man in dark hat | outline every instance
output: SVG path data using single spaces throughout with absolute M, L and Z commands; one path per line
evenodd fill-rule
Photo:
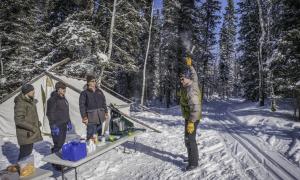
M 198 161 L 199 157 L 198 153 L 198 149 L 196 141 L 196 133 L 197 127 L 201 118 L 202 100 L 202 94 L 199 87 L 197 74 L 191 63 L 191 58 L 187 56 L 186 62 L 187 68 L 180 76 L 180 80 L 182 87 L 180 91 L 180 103 L 183 116 L 185 120 L 185 134 L 184 138 L 188 154 L 188 166 L 186 167 L 186 171 L 194 170 L 198 165 Z
M 62 146 L 65 142 L 66 137 L 66 133 L 72 129 L 72 125 L 70 120 L 69 111 L 69 105 L 67 100 L 65 97 L 66 90 L 66 86 L 65 84 L 61 82 L 57 82 L 55 85 L 55 91 L 52 92 L 50 97 L 47 102 L 47 112 L 46 114 L 48 118 L 50 127 L 51 129 L 51 133 L 54 145 L 55 146 L 51 149 L 53 154 L 54 153 L 59 152 L 59 151 L 62 147 Z
M 86 139 L 88 140 L 98 133 L 98 135 L 104 135 L 99 131 L 101 128 L 100 124 L 105 122 L 105 126 L 104 129 L 107 129 L 108 125 L 108 111 L 106 103 L 106 99 L 103 92 L 96 85 L 96 80 L 95 76 L 91 75 L 87 75 L 86 79 L 87 81 L 87 88 L 83 91 L 82 91 L 80 95 L 79 102 L 80 111 L 82 118 L 82 122 L 87 125 L 87 135 Z
M 42 138 L 40 128 L 41 124 L 39 120 L 37 111 L 36 107 L 36 103 L 34 99 L 34 93 L 35 95 L 34 87 L 30 84 L 26 84 L 21 87 L 21 92 L 14 100 L 15 105 L 14 108 L 14 119 L 16 127 L 16 132 L 18 143 L 20 146 L 20 151 L 19 155 L 18 160 L 20 160 L 32 154 L 33 146 L 34 143 L 42 140 Z

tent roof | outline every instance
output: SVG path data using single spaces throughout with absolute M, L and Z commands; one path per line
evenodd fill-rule
M 68 88 L 66 93 L 66 97 L 69 103 L 71 121 L 75 128 L 75 133 L 80 135 L 84 135 L 86 130 L 81 121 L 81 118 L 79 110 L 79 93 L 83 90 L 86 83 L 83 79 L 76 79 L 53 73 L 45 72 L 40 75 L 29 82 L 31 84 L 35 87 L 35 97 L 38 101 L 37 105 L 37 109 L 40 121 L 42 125 L 42 129 L 43 133 L 50 134 L 49 122 L 45 114 L 46 105 L 44 95 L 46 96 L 46 100 L 49 98 L 50 94 L 54 89 L 54 87 L 49 87 L 47 84 L 48 78 L 52 79 L 53 84 L 57 81 L 64 82 Z M 3 99 L 0 103 L 0 136 L 15 136 L 14 109 L 14 99 L 20 92 L 21 88 L 18 89 Z M 100 86 L 106 98 L 107 105 L 111 104 L 117 105 L 119 111 L 126 115 L 130 118 L 130 104 L 132 101 L 115 92 L 103 85 Z M 145 128 L 149 128 L 142 123 L 132 118 L 132 122 L 141 126 Z M 150 127 L 150 129 L 155 129 L 153 128 Z
M 74 133 L 81 135 L 84 135 L 86 130 L 81 121 L 81 116 L 79 110 L 79 94 L 83 89 L 85 85 L 85 81 L 67 77 L 65 76 L 59 75 L 52 73 L 46 72 L 31 80 L 33 81 L 28 82 L 33 85 L 35 89 L 35 99 L 37 99 L 37 108 L 39 119 L 42 125 L 42 133 L 50 134 L 49 122 L 45 114 L 46 105 L 45 101 L 49 98 L 51 93 L 54 89 L 54 87 L 49 87 L 47 84 L 47 79 L 49 77 L 53 80 L 53 85 L 57 81 L 65 82 L 68 88 L 66 94 L 66 98 L 69 102 L 70 114 L 71 121 L 75 128 Z M 19 88 L 8 96 L 1 102 L 0 107 L 0 136 L 15 136 L 16 132 L 15 133 L 14 110 L 14 100 L 16 96 L 20 93 L 20 88 Z M 115 96 L 103 89 L 102 89 L 106 99 L 108 105 L 111 103 L 116 104 L 120 106 L 120 110 L 124 113 L 129 114 L 130 106 L 128 103 Z

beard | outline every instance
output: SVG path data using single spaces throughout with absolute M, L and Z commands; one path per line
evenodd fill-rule
M 28 99 L 29 97 L 32 101 L 34 99 L 34 95 L 28 95 Z

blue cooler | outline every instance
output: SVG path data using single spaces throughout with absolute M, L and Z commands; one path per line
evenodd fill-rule
M 73 141 L 69 143 L 63 145 L 62 150 L 62 159 L 65 160 L 73 161 L 77 161 L 86 157 L 87 156 L 86 143 L 76 142 L 77 141 Z

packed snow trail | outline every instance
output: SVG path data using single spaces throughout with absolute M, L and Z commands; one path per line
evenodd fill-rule
M 272 173 L 273 177 L 286 180 L 289 179 L 300 179 L 300 168 L 293 164 L 283 156 L 279 153 L 277 151 L 273 151 L 271 148 L 261 144 L 256 142 L 258 141 L 254 138 L 252 138 L 256 136 L 250 135 L 244 135 L 240 134 L 235 136 L 233 132 L 231 135 L 245 147 L 256 159 L 259 163 L 261 163 L 264 168 Z
M 216 114 L 215 118 L 210 118 L 215 120 L 224 126 L 227 129 L 229 137 L 230 136 L 241 145 L 258 164 L 260 168 L 262 168 L 267 172 L 261 173 L 263 172 L 257 173 L 261 176 L 266 176 L 263 178 L 272 179 L 281 179 L 285 180 L 290 179 L 300 179 L 300 168 L 288 160 L 282 155 L 278 152 L 273 150 L 269 145 L 265 143 L 263 144 L 259 141 L 257 136 L 252 132 L 253 128 L 243 124 L 239 123 L 238 119 L 224 107 L 228 107 L 228 103 L 219 102 L 214 105 Z

